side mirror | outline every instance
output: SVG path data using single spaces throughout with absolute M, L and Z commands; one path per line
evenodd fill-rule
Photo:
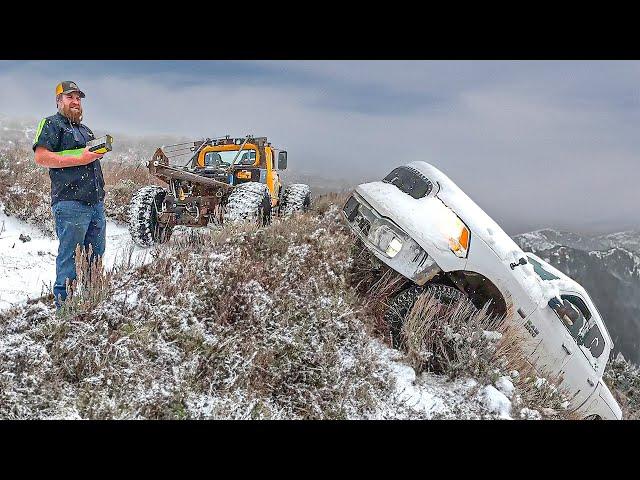
M 510 263 L 510 268 L 513 270 L 518 266 L 526 265 L 528 263 L 526 259 L 527 258 L 521 257 L 517 263 Z
M 278 154 L 278 169 L 281 170 L 285 170 L 287 167 L 287 152 L 285 151 L 280 151 Z

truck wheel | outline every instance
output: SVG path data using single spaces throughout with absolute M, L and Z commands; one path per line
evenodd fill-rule
M 152 185 L 141 188 L 134 194 L 129 205 L 129 231 L 133 241 L 140 246 L 146 247 L 167 241 L 171 235 L 172 231 L 172 227 L 164 227 L 159 223 L 157 214 L 167 193 L 165 189 L 159 186 Z
M 311 202 L 311 194 L 310 187 L 305 184 L 291 184 L 286 187 L 282 196 L 282 202 L 280 208 L 280 212 L 281 216 L 286 217 L 290 216 L 295 212 L 306 212 L 309 210 Z
M 401 332 L 404 321 L 416 302 L 418 298 L 422 293 L 429 292 L 440 301 L 443 305 L 450 305 L 462 299 L 466 298 L 462 292 L 450 286 L 437 284 L 430 284 L 423 287 L 413 285 L 396 296 L 390 304 L 384 316 L 385 321 L 389 327 L 392 338 L 392 344 L 394 348 L 399 348 L 401 344 Z
M 246 182 L 235 187 L 229 196 L 226 206 L 226 211 L 224 215 L 224 221 L 233 223 L 250 221 L 255 222 L 261 226 L 265 226 L 271 223 L 271 199 L 268 187 L 264 184 L 256 182 Z

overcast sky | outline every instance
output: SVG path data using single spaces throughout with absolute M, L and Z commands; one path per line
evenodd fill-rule
M 441 169 L 511 234 L 547 226 L 576 231 L 640 228 L 640 61 L 175 61 L 0 61 L 0 115 L 41 118 L 55 113 L 54 87 L 61 80 L 74 80 L 85 92 L 85 122 L 91 129 L 136 135 L 175 134 L 196 138 L 250 133 L 269 137 L 275 145 L 288 149 L 290 162 L 326 177 L 359 181 L 379 178 L 399 164 L 422 159 Z

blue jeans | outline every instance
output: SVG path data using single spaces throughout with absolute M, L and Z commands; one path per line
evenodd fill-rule
M 62 302 L 67 298 L 66 282 L 68 278 L 70 283 L 76 279 L 75 256 L 75 251 L 77 244 L 87 249 L 92 245 L 92 255 L 90 262 L 95 261 L 97 256 L 101 257 L 104 253 L 106 244 L 106 223 L 103 201 L 91 206 L 79 201 L 58 201 L 51 207 L 55 221 L 56 233 L 59 240 L 59 247 L 56 262 L 56 279 L 53 290 L 56 307 L 60 308 Z

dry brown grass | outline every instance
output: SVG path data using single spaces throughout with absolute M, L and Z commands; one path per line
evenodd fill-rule
M 114 270 L 105 270 L 103 266 L 102 258 L 98 256 L 91 260 L 93 250 L 91 245 L 86 249 L 77 244 L 74 255 L 77 278 L 70 283 L 67 280 L 67 290 L 68 294 L 67 298 L 63 303 L 58 314 L 63 318 L 82 317 L 89 312 L 110 295 L 111 280 Z
M 323 214 L 327 212 L 332 206 L 336 206 L 341 210 L 349 195 L 349 193 L 341 193 L 331 192 L 329 193 L 323 194 L 316 196 L 312 196 L 311 209 L 319 214 Z
M 150 175 L 147 167 L 140 165 L 134 166 L 120 162 L 104 162 L 102 165 L 103 174 L 105 182 L 105 211 L 107 216 L 122 222 L 127 222 L 127 218 L 128 206 L 134 193 L 140 188 L 147 185 L 160 185 L 164 186 L 165 184 L 154 176 Z
M 21 220 L 30 222 L 38 226 L 45 232 L 52 236 L 55 230 L 54 223 L 50 207 L 50 180 L 46 169 L 38 166 L 33 160 L 33 152 L 29 149 L 17 146 L 11 146 L 0 151 L 0 201 L 4 206 L 4 212 L 8 215 L 13 215 Z
M 488 384 L 495 383 L 501 376 L 508 376 L 517 390 L 517 396 L 512 400 L 514 412 L 526 407 L 539 412 L 546 418 L 573 419 L 563 406 L 566 396 L 557 388 L 558 380 L 551 377 L 542 378 L 526 360 L 523 331 L 508 319 L 487 314 L 488 304 L 479 310 L 466 298 L 447 305 L 441 302 L 438 296 L 427 290 L 419 296 L 402 327 L 403 346 L 409 361 L 417 371 L 427 370 L 454 378 L 462 376 L 467 376 Z M 518 372 L 515 376 L 510 372 Z
M 470 375 L 475 378 L 482 378 L 497 365 L 494 357 L 495 347 L 493 343 L 483 332 L 496 330 L 502 319 L 492 317 L 487 314 L 487 307 L 478 311 L 469 300 L 464 299 L 445 306 L 437 295 L 425 290 L 418 298 L 403 324 L 401 334 L 410 362 L 417 371 L 427 370 L 442 374 L 446 374 L 453 378 L 462 375 Z
M 369 252 L 360 239 L 349 233 L 351 240 L 350 248 L 351 262 L 347 278 L 349 284 L 360 295 L 363 305 L 363 312 L 369 320 L 370 325 L 373 334 L 383 339 L 388 346 L 392 345 L 389 327 L 384 319 L 385 314 L 393 297 L 400 292 L 408 282 L 404 277 L 388 267 Z

